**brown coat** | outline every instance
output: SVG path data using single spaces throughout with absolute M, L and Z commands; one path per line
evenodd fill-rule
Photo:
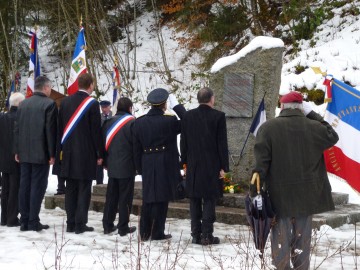
M 272 205 L 278 217 L 306 216 L 334 209 L 331 193 L 331 187 L 328 179 L 323 156 L 323 151 L 334 145 L 338 140 L 338 136 L 334 129 L 316 113 L 312 111 L 306 118 L 301 111 L 296 109 L 286 109 L 281 112 L 278 118 L 272 119 L 266 122 L 260 127 L 258 131 L 254 148 L 256 161 L 256 165 L 254 171 L 259 172 L 261 180 L 264 180 L 269 193 Z

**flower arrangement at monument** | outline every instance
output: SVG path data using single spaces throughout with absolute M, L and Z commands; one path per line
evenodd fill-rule
M 233 182 L 232 177 L 232 176 L 231 172 L 226 172 L 223 179 L 224 186 L 224 190 L 223 188 L 224 193 L 237 193 L 241 192 L 241 188 L 240 187 L 237 183 Z

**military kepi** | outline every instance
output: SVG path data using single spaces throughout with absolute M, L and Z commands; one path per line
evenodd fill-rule
M 101 101 L 99 102 L 100 106 L 105 107 L 112 105 L 111 104 L 111 102 L 106 100 Z
M 169 95 L 168 91 L 162 88 L 156 88 L 149 93 L 147 97 L 147 101 L 153 105 L 160 105 L 167 101 Z

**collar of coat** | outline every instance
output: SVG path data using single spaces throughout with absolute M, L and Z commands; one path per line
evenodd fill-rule
M 305 116 L 301 110 L 297 109 L 284 109 L 280 112 L 279 117 L 287 117 L 296 116 L 305 117 Z
M 47 97 L 45 93 L 37 91 L 36 90 L 33 94 L 33 95 Z
M 160 108 L 151 108 L 147 114 L 148 116 L 155 115 L 163 115 L 164 113 L 164 111 Z
M 210 110 L 213 108 L 209 106 L 210 105 L 204 104 L 200 104 L 198 108 L 202 109 L 206 109 Z

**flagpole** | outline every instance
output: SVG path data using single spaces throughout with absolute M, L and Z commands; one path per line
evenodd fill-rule
M 247 135 L 247 136 L 245 140 L 244 144 L 240 153 L 239 160 L 239 162 L 242 156 L 243 156 L 243 152 L 245 148 L 247 142 L 250 134 L 251 133 L 250 130 L 250 128 Z M 266 92 L 265 90 L 262 100 L 261 98 L 261 101 L 265 98 Z

